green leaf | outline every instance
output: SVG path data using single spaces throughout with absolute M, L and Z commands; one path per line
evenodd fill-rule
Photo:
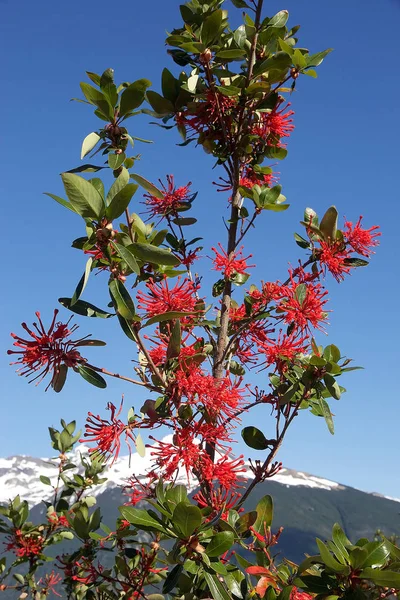
M 316 541 L 321 555 L 322 560 L 327 567 L 338 573 L 346 574 L 350 574 L 350 567 L 346 565 L 343 565 L 336 560 L 330 552 L 327 546 L 326 546 L 318 537 Z
M 324 377 L 324 382 L 327 388 L 331 395 L 334 399 L 339 400 L 341 396 L 340 386 L 338 384 L 333 376 L 329 374 L 325 374 Z
M 109 191 L 107 195 L 106 202 L 108 204 L 110 204 L 116 195 L 129 184 L 130 177 L 129 173 L 125 167 L 122 167 L 122 171 L 114 182 Z
M 96 145 L 100 139 L 100 136 L 95 132 L 91 132 L 93 133 L 88 134 L 83 141 L 82 145 L 81 154 L 81 159 L 83 159 Z
M 143 102 L 145 98 L 146 91 L 151 84 L 150 80 L 144 79 L 140 79 L 131 84 L 122 92 L 120 101 L 119 112 L 119 117 L 125 116 L 129 112 L 139 107 Z
M 82 173 L 89 172 L 87 173 L 97 172 L 107 167 L 102 166 L 99 166 L 90 164 L 85 164 L 77 167 L 73 169 L 66 171 L 68 173 Z
M 68 369 L 67 365 L 63 363 L 59 367 L 54 373 L 53 377 L 51 381 L 51 386 L 53 390 L 57 393 L 59 393 L 63 388 L 66 381 L 66 378 L 68 373 Z
M 103 93 L 92 86 L 84 82 L 81 82 L 80 85 L 82 91 L 87 100 L 92 104 L 98 107 L 101 112 L 106 117 L 111 121 L 113 120 L 114 116 L 114 109 L 111 105 L 106 97 Z
M 332 537 L 333 541 L 342 553 L 343 555 L 348 557 L 347 547 L 351 545 L 351 543 L 338 523 L 335 523 L 332 530 Z
M 323 217 L 319 226 L 319 228 L 323 235 L 326 240 L 335 240 L 337 230 L 338 212 L 335 206 L 331 206 L 326 212 Z
M 179 318 L 173 322 L 172 331 L 169 340 L 167 350 L 167 355 L 166 353 L 167 360 L 178 357 L 180 353 L 181 347 L 181 328 Z
M 103 310 L 99 308 L 92 304 L 85 301 L 79 300 L 72 304 L 72 298 L 62 297 L 57 300 L 61 305 L 75 313 L 80 315 L 89 317 L 108 318 L 114 316 L 113 314 Z
M 178 80 L 174 76 L 167 68 L 164 68 L 162 72 L 161 85 L 162 89 L 162 93 L 165 98 L 174 104 L 180 92 L 180 84 Z
M 229 531 L 224 531 L 214 535 L 206 549 L 206 554 L 210 557 L 219 557 L 234 546 L 234 536 L 233 532 Z
M 321 398 L 318 399 L 318 403 L 328 428 L 329 432 L 333 435 L 334 435 L 334 425 L 331 411 L 330 410 L 329 406 L 325 399 L 321 397 Z
M 208 46 L 212 45 L 219 37 L 222 26 L 223 18 L 223 11 L 219 9 L 214 11 L 210 16 L 206 18 L 202 25 L 200 35 L 200 39 L 202 43 Z
M 93 83 L 95 83 L 95 85 L 100 86 L 101 77 L 98 74 L 91 72 L 86 71 L 86 73 Z
M 156 315 L 147 320 L 142 327 L 146 327 L 156 323 L 167 321 L 171 321 L 177 319 L 193 314 L 194 313 L 179 311 L 181 312 L 175 311 L 171 311 L 158 315 Z
M 295 297 L 301 307 L 302 307 L 307 296 L 307 288 L 306 284 L 302 283 L 296 287 L 295 293 Z
M 292 63 L 292 59 L 290 55 L 285 52 L 280 51 L 265 60 L 259 65 L 255 69 L 253 73 L 253 77 L 257 77 L 262 74 L 271 71 L 280 71 L 285 72 L 289 67 Z
M 236 529 L 238 533 L 241 537 L 247 536 L 251 533 L 249 529 L 253 526 L 256 521 L 258 516 L 256 511 L 251 511 L 242 515 L 241 515 L 236 525 Z
M 370 567 L 362 570 L 359 574 L 358 577 L 362 579 L 368 579 L 372 581 L 379 586 L 391 588 L 400 589 L 400 573 L 392 571 L 386 570 L 374 569 Z
M 243 49 L 225 49 L 227 50 L 222 50 L 218 52 L 217 51 L 216 58 L 232 60 L 243 58 L 246 54 L 246 51 Z
M 170 593 L 177 586 L 178 582 L 183 570 L 183 565 L 177 564 L 168 574 L 164 582 L 162 590 L 164 594 Z
M 132 244 L 126 247 L 122 245 L 115 243 L 113 245 L 117 250 L 118 254 L 126 263 L 131 270 L 138 275 L 140 274 L 140 269 L 136 261 L 132 248 Z
M 167 99 L 162 97 L 161 95 L 156 92 L 152 91 L 147 91 L 147 97 L 148 101 L 155 112 L 160 116 L 165 116 L 175 113 L 175 108 L 171 101 Z
M 365 558 L 363 562 L 360 566 L 361 568 L 372 567 L 382 567 L 386 564 L 387 560 L 390 555 L 390 550 L 384 541 L 379 542 L 369 542 L 362 547 L 362 550 L 366 552 Z
M 295 240 L 297 245 L 304 249 L 309 249 L 310 247 L 310 242 L 298 234 L 296 233 L 294 234 Z
M 85 218 L 100 220 L 104 213 L 104 204 L 99 192 L 95 189 L 93 185 L 83 178 L 75 174 L 69 173 L 62 173 L 61 176 L 68 199 L 76 212 Z
M 108 156 L 108 163 L 109 167 L 113 170 L 117 170 L 124 162 L 126 158 L 126 156 L 124 152 L 119 152 L 121 153 L 109 153 Z
M 196 223 L 197 221 L 197 219 L 193 217 L 180 217 L 173 219 L 173 223 L 178 225 L 181 226 L 188 226 Z
M 232 598 L 219 579 L 216 575 L 209 573 L 205 570 L 204 575 L 205 579 L 210 590 L 212 596 L 214 600 L 232 600 Z
M 117 314 L 127 320 L 131 320 L 135 318 L 135 307 L 132 299 L 129 293 L 126 289 L 123 283 L 117 279 L 110 280 L 109 286 L 110 294 Z
M 140 457 L 145 457 L 146 452 L 146 448 L 141 436 L 140 433 L 137 433 L 135 439 L 135 444 L 136 450 Z
M 201 525 L 202 521 L 202 514 L 199 508 L 192 505 L 188 505 L 184 502 L 180 502 L 176 507 L 174 511 L 172 521 L 174 525 L 178 527 L 178 528 L 185 538 L 189 538 L 192 533 Z
M 149 244 L 143 243 L 139 243 L 135 242 L 129 246 L 132 250 L 136 257 L 145 262 L 158 265 L 174 266 L 179 265 L 181 261 L 173 254 L 168 250 L 163 249 Z
M 231 0 L 232 4 L 237 8 L 250 8 L 248 4 L 243 0 Z
M 309 67 L 314 66 L 312 67 L 316 67 L 320 65 L 324 59 L 333 49 L 334 48 L 330 48 L 326 50 L 312 55 L 308 57 L 308 59 L 307 63 Z
M 288 11 L 286 10 L 281 10 L 269 20 L 268 25 L 268 27 L 280 28 L 285 26 L 287 22 L 289 15 Z
M 45 191 L 44 195 L 46 195 L 50 197 L 63 206 L 67 208 L 72 211 L 72 212 L 77 213 L 77 212 L 70 202 L 69 202 L 62 198 L 56 195 L 50 193 L 46 193 Z
M 298 49 L 296 48 L 293 53 L 293 63 L 297 68 L 302 69 L 307 66 L 307 59 L 305 55 Z
M 362 267 L 366 266 L 370 263 L 369 262 L 363 259 L 357 258 L 347 258 L 342 262 L 347 265 L 351 267 Z
M 78 365 L 77 369 L 80 375 L 88 382 L 92 385 L 99 388 L 103 389 L 107 387 L 107 384 L 104 378 L 98 373 L 89 367 L 85 365 Z
M 130 321 L 127 320 L 117 314 L 117 317 L 122 330 L 128 338 L 132 341 L 137 342 L 136 330 L 135 330 Z M 135 320 L 139 320 L 137 317 Z
M 257 450 L 264 450 L 268 448 L 270 442 L 266 438 L 264 434 L 257 428 L 253 426 L 248 426 L 243 429 L 241 433 L 242 437 L 245 442 L 247 446 Z
M 91 256 L 87 261 L 86 265 L 85 270 L 79 282 L 71 299 L 71 306 L 73 306 L 77 301 L 79 299 L 85 288 L 91 271 L 93 260 Z
M 257 532 L 264 533 L 264 526 L 269 527 L 271 526 L 273 517 L 273 501 L 271 495 L 265 495 L 256 506 L 257 519 L 254 525 L 254 528 Z
M 40 475 L 40 481 L 45 485 L 47 485 L 52 486 L 51 481 L 48 476 Z
M 285 159 L 288 153 L 286 149 L 284 148 L 273 146 L 269 146 L 266 150 L 266 156 L 269 158 L 274 159 L 281 160 Z
M 105 214 L 108 221 L 111 221 L 119 217 L 128 207 L 131 200 L 133 196 L 136 192 L 138 188 L 138 184 L 128 183 L 125 187 L 120 190 L 113 198 L 109 205 L 106 209 Z
M 160 190 L 153 184 L 143 177 L 137 174 L 132 174 L 131 177 L 142 187 L 150 194 L 155 197 L 159 199 L 163 199 L 164 195 L 162 191 Z
M 385 537 L 383 537 L 385 544 L 389 550 L 392 557 L 400 561 L 400 548 L 399 548 L 396 546 Z
M 165 532 L 165 527 L 150 515 L 147 511 L 127 506 L 120 506 L 119 510 L 121 513 L 123 518 L 136 527 L 141 529 L 153 531 L 158 531 Z

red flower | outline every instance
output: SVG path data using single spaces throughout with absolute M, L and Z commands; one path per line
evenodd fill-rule
M 55 512 L 53 512 L 49 514 L 47 518 L 49 522 L 54 528 L 58 527 L 62 527 L 69 528 L 70 526 L 68 519 L 63 515 L 59 515 Z
M 183 429 L 177 429 L 174 434 L 172 443 L 158 441 L 151 437 L 149 438 L 157 442 L 153 448 L 151 454 L 153 456 L 158 467 L 161 470 L 163 478 L 170 480 L 174 478 L 181 467 L 185 468 L 188 479 L 194 468 L 205 462 L 211 461 L 208 456 L 201 447 L 196 439 L 196 432 L 188 426 Z
M 41 535 L 24 533 L 21 529 L 16 529 L 11 535 L 7 537 L 8 542 L 4 542 L 6 546 L 6 551 L 12 551 L 17 557 L 21 558 L 25 557 L 32 559 L 42 553 L 44 540 Z
M 189 373 L 181 371 L 176 371 L 176 383 L 179 395 L 187 398 L 188 403 L 192 406 L 204 406 L 209 414 L 214 417 L 218 417 L 224 415 L 231 419 L 243 402 L 242 393 L 244 391 L 239 388 L 240 382 L 233 384 L 228 377 L 217 380 L 211 375 L 204 373 L 199 369 L 192 369 Z
M 271 173 L 264 174 L 255 172 L 251 167 L 247 167 L 244 171 L 239 181 L 239 185 L 247 188 L 252 189 L 254 185 L 265 186 L 272 186 L 277 180 L 277 178 L 271 170 Z
M 321 284 L 308 282 L 295 282 L 291 273 L 291 286 L 285 286 L 285 295 L 277 305 L 277 309 L 280 313 L 284 313 L 284 321 L 289 324 L 294 323 L 297 328 L 303 331 L 308 329 L 312 326 L 317 329 L 321 329 L 321 323 L 326 322 L 327 314 L 324 310 L 324 306 L 328 300 L 323 300 L 327 293 L 324 289 Z
M 294 128 L 293 121 L 290 117 L 295 114 L 293 110 L 287 110 L 291 104 L 289 103 L 280 110 L 280 104 L 269 113 L 261 113 L 260 121 L 253 126 L 252 133 L 264 139 L 268 145 L 283 147 L 286 146 L 281 143 L 281 138 L 289 137 Z
M 231 130 L 233 117 L 232 110 L 236 104 L 236 100 L 228 97 L 218 92 L 212 90 L 208 90 L 204 101 L 195 103 L 190 110 L 176 115 L 176 121 L 178 125 L 186 127 L 196 133 L 205 133 L 218 139 L 222 138 L 221 115 L 227 132 Z
M 167 185 L 165 185 L 160 181 L 162 188 L 162 198 L 159 198 L 151 194 L 143 194 L 146 199 L 145 203 L 148 208 L 148 211 L 151 217 L 157 216 L 165 216 L 171 214 L 175 214 L 182 204 L 188 204 L 194 196 L 189 197 L 189 189 L 191 182 L 184 186 L 177 188 L 174 185 L 174 179 L 173 175 L 167 175 Z
M 280 332 L 276 341 L 268 339 L 264 344 L 260 345 L 259 349 L 266 357 L 266 364 L 269 365 L 275 364 L 278 371 L 282 373 L 286 371 L 289 363 L 293 361 L 298 354 L 306 352 L 307 348 L 305 344 L 307 337 L 302 337 L 296 340 L 296 335 L 292 334 L 288 336 Z
M 338 282 L 344 280 L 345 274 L 350 274 L 351 267 L 345 262 L 350 256 L 350 252 L 340 240 L 336 241 L 332 243 L 320 240 L 320 244 L 321 248 L 317 251 L 317 256 L 325 272 L 327 268 Z
M 31 336 L 32 340 L 27 340 L 13 333 L 10 334 L 15 340 L 14 345 L 22 350 L 7 350 L 8 354 L 21 354 L 16 362 L 10 364 L 22 365 L 17 372 L 22 376 L 29 376 L 35 372 L 39 372 L 29 383 L 39 378 L 39 383 L 49 372 L 53 375 L 46 391 L 52 384 L 53 388 L 59 375 L 61 365 L 68 367 L 74 367 L 85 361 L 77 350 L 85 338 L 78 340 L 67 339 L 79 328 L 76 324 L 69 328 L 70 318 L 66 323 L 56 322 L 56 317 L 59 312 L 56 308 L 50 328 L 46 331 L 40 317 L 40 313 L 36 312 L 39 324 L 33 322 L 33 330 L 29 329 L 26 323 L 22 323 L 23 329 Z
M 219 242 L 220 252 L 214 247 L 212 249 L 216 256 L 213 260 L 215 270 L 223 272 L 225 277 L 228 279 L 237 273 L 247 276 L 246 269 L 254 267 L 256 265 L 247 265 L 247 260 L 252 257 L 251 253 L 246 259 L 242 255 L 243 246 L 237 252 L 233 252 L 228 255 Z
M 201 473 L 204 479 L 211 484 L 214 482 L 218 482 L 222 488 L 229 490 L 238 487 L 241 481 L 240 474 L 246 472 L 246 468 L 244 467 L 243 454 L 233 460 L 230 457 L 228 453 L 220 458 L 214 464 L 210 461 L 201 465 Z
M 305 592 L 301 592 L 298 588 L 294 586 L 290 594 L 290 600 L 313 600 L 314 596 L 311 595 Z
M 59 573 L 55 574 L 53 570 L 51 573 L 46 575 L 44 579 L 40 578 L 38 581 L 38 585 L 43 585 L 44 587 L 43 592 L 46 597 L 50 591 L 51 592 L 58 597 L 63 597 L 53 588 L 62 581 L 62 577 Z
M 361 224 L 362 218 L 361 215 L 358 221 L 354 227 L 352 222 L 346 221 L 345 224 L 345 229 L 343 233 L 346 241 L 353 249 L 356 252 L 364 256 L 369 257 L 373 252 L 371 248 L 378 246 L 379 242 L 375 239 L 380 236 L 381 232 L 371 233 L 380 228 L 378 226 L 374 226 L 369 229 L 362 229 Z
M 110 421 L 103 419 L 98 415 L 96 416 L 89 412 L 85 428 L 86 430 L 83 438 L 78 441 L 82 442 L 96 442 L 96 447 L 88 450 L 97 457 L 102 456 L 108 458 L 113 455 L 114 457 L 112 462 L 115 462 L 119 454 L 121 445 L 120 438 L 125 431 L 125 439 L 129 448 L 129 439 L 133 439 L 130 429 L 126 427 L 122 421 L 117 418 L 120 414 L 122 409 L 122 402 L 119 410 L 116 414 L 116 406 L 109 402 L 106 408 L 111 411 L 111 417 Z
M 197 301 L 196 296 L 196 286 L 189 280 L 185 278 L 182 282 L 179 276 L 176 285 L 170 289 L 167 279 L 163 279 L 162 281 L 157 283 L 150 279 L 146 284 L 148 294 L 141 291 L 137 292 L 137 298 L 139 302 L 138 307 L 146 312 L 146 318 L 172 311 L 193 313 Z

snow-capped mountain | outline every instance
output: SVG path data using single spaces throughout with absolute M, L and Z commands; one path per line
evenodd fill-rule
M 39 504 L 42 500 L 50 498 L 52 493 L 52 488 L 39 480 L 41 475 L 48 477 L 52 483 L 56 483 L 58 471 L 56 459 L 46 458 L 38 458 L 17 455 L 6 458 L 0 458 L 0 503 L 6 503 L 9 499 L 18 495 L 32 506 Z M 105 475 L 109 481 L 93 489 L 93 495 L 98 496 L 108 489 L 123 486 L 127 479 L 133 474 L 139 477 L 144 476 L 151 466 L 150 450 L 148 449 L 144 458 L 135 453 L 130 456 L 120 457 L 113 465 L 109 467 Z M 325 490 L 336 490 L 345 489 L 341 484 L 319 477 L 284 468 L 273 479 L 273 483 L 278 483 L 287 487 L 304 486 L 309 488 Z M 80 464 L 80 456 L 88 455 L 88 447 L 80 444 L 69 457 L 71 463 Z M 185 473 L 181 473 L 179 480 L 191 488 L 195 487 L 194 482 L 188 482 Z M 252 473 L 248 471 L 245 476 L 252 477 Z
M 316 554 L 315 538 L 329 539 L 334 522 L 339 522 L 350 539 L 354 541 L 362 537 L 372 538 L 378 528 L 388 535 L 395 534 L 400 535 L 400 503 L 379 495 L 360 491 L 324 478 L 284 468 L 279 474 L 256 487 L 245 506 L 246 510 L 254 510 L 259 500 L 266 494 L 271 494 L 274 502 L 274 527 L 283 527 L 284 531 L 279 543 L 280 552 L 295 562 L 302 561 L 305 553 Z M 52 487 L 40 481 L 40 476 L 44 475 L 54 484 L 57 479 L 57 459 L 12 456 L 0 459 L 0 505 L 17 495 L 26 500 L 32 508 L 31 519 L 35 522 L 43 520 L 43 499 L 51 500 Z M 151 451 L 149 447 L 144 458 L 135 453 L 121 457 L 106 471 L 107 482 L 94 488 L 92 492 L 103 515 L 104 522 L 112 528 L 118 515 L 118 507 L 128 499 L 122 492 L 122 487 L 131 475 L 144 476 L 151 466 Z M 80 455 L 86 455 L 89 449 L 82 444 L 69 457 L 71 463 L 80 464 Z M 184 472 L 178 479 L 193 491 L 196 482 L 188 482 Z M 253 474 L 249 471 L 245 474 L 250 478 Z

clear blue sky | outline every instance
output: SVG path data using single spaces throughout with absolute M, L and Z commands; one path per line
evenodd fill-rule
M 341 285 L 329 279 L 330 317 L 329 339 L 366 370 L 349 374 L 343 382 L 349 390 L 339 403 L 334 402 L 336 436 L 330 437 L 323 421 L 304 413 L 293 427 L 279 458 L 288 466 L 330 478 L 363 489 L 400 497 L 400 481 L 398 476 L 399 384 L 398 266 L 399 262 L 399 124 L 398 31 L 400 4 L 397 0 L 339 0 L 335 2 L 276 0 L 264 3 L 270 16 L 284 7 L 291 12 L 290 24 L 302 23 L 301 42 L 313 52 L 334 46 L 335 52 L 320 66 L 318 79 L 302 78 L 293 99 L 296 129 L 290 141 L 288 159 L 278 166 L 291 209 L 282 214 L 266 213 L 256 236 L 247 242 L 246 249 L 253 250 L 258 267 L 257 278 L 266 280 L 283 279 L 289 262 L 295 263 L 299 251 L 292 238 L 307 205 L 321 213 L 332 203 L 351 220 L 362 214 L 366 225 L 381 224 L 382 243 L 369 269 L 359 269 Z M 180 24 L 177 0 L 132 1 L 118 6 L 103 0 L 18 2 L 0 1 L 1 109 L 1 166 L 0 190 L 2 209 L 1 377 L 1 417 L 0 456 L 22 453 L 48 456 L 47 425 L 57 425 L 60 417 L 77 419 L 82 427 L 87 411 L 103 413 L 108 400 L 117 403 L 124 392 L 127 409 L 132 404 L 139 408 L 144 397 L 126 385 L 111 380 L 107 391 L 98 391 L 72 373 L 61 395 L 43 391 L 45 386 L 35 387 L 15 375 L 5 351 L 10 345 L 9 331 L 20 331 L 20 321 L 32 322 L 35 310 L 40 310 L 48 323 L 59 296 L 71 295 L 83 269 L 84 256 L 70 247 L 71 240 L 84 233 L 79 219 L 41 194 L 45 191 L 62 194 L 59 172 L 78 166 L 81 140 L 98 125 L 88 106 L 68 101 L 79 93 L 85 70 L 100 72 L 112 66 L 119 81 L 148 77 L 158 90 L 163 66 L 175 67 L 164 51 L 165 32 Z M 150 125 L 146 117 L 132 121 L 136 135 L 153 138 L 155 145 L 136 147 L 144 155 L 138 170 L 152 180 L 173 172 L 181 185 L 191 181 L 199 194 L 195 206 L 199 234 L 204 236 L 206 247 L 225 238 L 221 219 L 211 216 L 211 207 L 219 214 L 225 203 L 210 182 L 217 176 L 211 171 L 212 161 L 200 149 L 176 147 L 177 135 Z M 108 341 L 108 347 L 90 349 L 87 356 L 98 365 L 132 374 L 131 346 L 114 321 L 77 318 L 81 334 L 91 333 Z M 84 298 L 104 307 L 107 301 L 105 276 L 92 277 Z M 247 424 L 265 422 L 266 435 L 271 424 L 267 411 L 245 419 Z M 228 0 L 227 8 L 237 13 Z

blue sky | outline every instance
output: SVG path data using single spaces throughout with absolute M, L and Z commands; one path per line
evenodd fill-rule
M 295 263 L 301 251 L 292 240 L 306 205 L 321 213 L 333 203 L 351 221 L 363 214 L 365 225 L 381 224 L 381 244 L 368 269 L 358 269 L 341 286 L 329 278 L 330 317 L 329 340 L 366 369 L 349 374 L 343 382 L 349 392 L 334 404 L 336 435 L 330 436 L 323 421 L 303 413 L 290 431 L 280 457 L 286 466 L 324 476 L 359 488 L 400 497 L 400 481 L 398 475 L 399 386 L 397 382 L 399 358 L 398 294 L 399 235 L 398 148 L 399 129 L 398 28 L 400 4 L 397 0 L 321 2 L 317 0 L 276 2 L 265 2 L 269 16 L 284 8 L 289 9 L 291 25 L 301 23 L 300 41 L 314 53 L 332 46 L 335 50 L 319 68 L 319 79 L 302 78 L 292 100 L 297 128 L 290 139 L 288 159 L 279 165 L 282 185 L 292 208 L 283 214 L 265 213 L 257 234 L 247 240 L 245 249 L 253 252 L 257 265 L 256 279 L 272 280 L 285 278 L 289 262 Z M 48 455 L 47 425 L 57 425 L 59 418 L 76 419 L 82 427 L 88 410 L 104 414 L 107 401 L 117 403 L 124 392 L 126 406 L 140 407 L 144 396 L 134 388 L 110 380 L 108 390 L 98 391 L 72 373 L 62 394 L 47 393 L 16 376 L 5 352 L 10 345 L 9 331 L 20 332 L 20 321 L 32 322 L 37 309 L 48 323 L 59 296 L 71 296 L 84 266 L 84 257 L 69 244 L 84 232 L 80 220 L 42 194 L 45 190 L 62 195 L 60 172 L 78 166 L 81 140 L 98 125 L 89 107 L 68 100 L 80 94 L 79 82 L 85 79 L 85 70 L 100 72 L 112 66 L 119 81 L 148 77 L 157 91 L 162 67 L 176 68 L 164 51 L 165 32 L 180 24 L 177 0 L 131 1 L 120 8 L 102 0 L 20 3 L 3 0 L 0 4 L 0 49 L 2 58 L 1 131 L 1 180 L 3 263 L 0 324 L 2 423 L 0 456 L 16 454 Z M 177 135 L 150 125 L 146 117 L 130 121 L 136 135 L 154 139 L 154 145 L 136 147 L 143 157 L 137 171 L 154 180 L 173 172 L 179 185 L 192 181 L 199 193 L 194 209 L 197 217 L 196 234 L 203 235 L 205 248 L 225 239 L 221 215 L 226 199 L 213 188 L 212 160 L 199 149 L 177 147 Z M 76 317 L 82 334 L 91 333 L 107 341 L 108 347 L 89 349 L 87 355 L 93 363 L 131 375 L 133 350 L 115 322 Z M 107 303 L 106 278 L 93 276 L 84 297 L 102 307 Z M 245 418 L 245 424 L 256 424 L 267 433 L 271 423 L 267 411 Z M 235 24 L 239 24 L 240 14 L 227 0 Z M 265 374 L 260 374 L 259 385 L 266 384 Z M 210 269 L 206 258 L 200 267 Z M 215 274 L 204 276 L 211 283 Z

